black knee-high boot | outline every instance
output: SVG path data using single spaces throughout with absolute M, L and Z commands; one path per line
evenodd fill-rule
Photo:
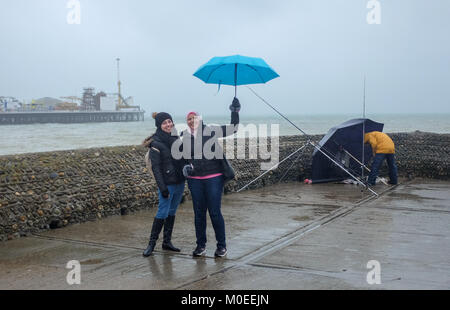
M 156 242 L 158 238 L 164 224 L 165 219 L 159 219 L 155 217 L 153 223 L 151 232 L 150 239 L 148 246 L 144 252 L 143 251 L 143 256 L 146 257 L 150 256 L 155 248 Z
M 163 239 L 162 249 L 178 252 L 180 252 L 180 249 L 175 247 L 171 242 L 172 233 L 174 225 L 175 220 L 175 216 L 173 216 L 169 215 L 165 220 L 164 224 Z

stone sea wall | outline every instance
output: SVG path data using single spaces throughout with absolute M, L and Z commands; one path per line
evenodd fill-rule
M 107 216 L 124 214 L 138 210 L 156 207 L 158 202 L 156 183 L 147 170 L 143 159 L 146 150 L 140 146 L 113 147 L 4 156 L 0 156 L 0 241 L 4 241 L 44 230 L 59 228 L 72 224 L 101 219 Z M 450 135 L 415 132 L 390 134 L 396 144 L 396 157 L 400 176 L 450 179 L 449 162 Z M 258 188 L 282 181 L 300 181 L 311 176 L 311 157 L 313 148 L 309 146 L 304 149 L 252 184 L 247 188 Z M 235 191 L 247 184 L 261 174 L 261 163 L 269 161 L 260 159 L 231 159 L 237 178 L 226 185 L 225 192 Z M 307 140 L 301 136 L 287 136 L 279 138 L 280 152 L 280 161 L 303 145 Z M 312 136 L 313 141 L 319 141 L 323 135 Z M 245 140 L 246 150 L 248 158 L 249 141 Z M 235 146 L 235 154 L 243 154 Z M 186 196 L 190 195 L 186 187 Z

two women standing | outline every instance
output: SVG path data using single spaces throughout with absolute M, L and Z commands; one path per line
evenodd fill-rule
M 157 215 L 154 220 L 148 248 L 144 252 L 145 257 L 152 253 L 162 227 L 168 223 L 168 232 L 164 234 L 163 248 L 171 250 L 178 250 L 170 242 L 176 210 L 180 202 L 184 189 L 184 177 L 186 177 L 191 194 L 194 208 L 196 239 L 197 246 L 193 253 L 194 257 L 206 255 L 206 228 L 207 222 L 206 215 L 208 211 L 214 229 L 217 243 L 217 248 L 215 252 L 215 257 L 224 257 L 227 253 L 224 217 L 221 212 L 221 202 L 224 185 L 223 169 L 224 165 L 223 151 L 217 143 L 211 144 L 210 150 L 204 147 L 211 139 L 216 139 L 236 133 L 239 120 L 240 103 L 235 97 L 230 107 L 231 113 L 231 124 L 222 126 L 208 126 L 203 124 L 197 112 L 190 112 L 187 116 L 188 129 L 183 134 L 182 142 L 184 158 L 176 161 L 170 152 L 173 143 L 180 138 L 176 135 L 170 135 L 173 125 L 172 119 L 168 113 L 157 113 L 154 124 L 158 127 L 156 134 L 146 140 L 146 145 L 150 147 L 150 157 L 152 165 L 152 170 L 156 179 L 160 198 Z M 171 124 L 163 124 L 168 120 Z M 209 153 L 205 155 L 205 149 Z M 167 177 L 172 174 L 172 178 Z

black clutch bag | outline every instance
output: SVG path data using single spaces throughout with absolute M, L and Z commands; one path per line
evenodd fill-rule
M 225 157 L 222 159 L 223 173 L 224 179 L 224 183 L 226 183 L 234 179 L 235 178 L 235 174 L 234 170 L 231 165 L 229 161 Z

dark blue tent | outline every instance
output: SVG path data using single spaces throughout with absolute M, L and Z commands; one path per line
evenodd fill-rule
M 369 119 L 352 119 L 330 129 L 318 144 L 319 148 L 329 156 L 339 163 L 354 175 L 361 176 L 361 165 L 348 155 L 348 152 L 362 163 L 363 133 L 363 123 L 365 133 L 376 131 L 382 132 L 384 124 L 375 122 Z M 312 182 L 317 183 L 339 181 L 350 178 L 348 174 L 334 163 L 321 152 L 315 149 L 313 154 L 312 165 Z M 373 155 L 370 145 L 366 144 L 364 147 L 364 163 L 366 166 Z

